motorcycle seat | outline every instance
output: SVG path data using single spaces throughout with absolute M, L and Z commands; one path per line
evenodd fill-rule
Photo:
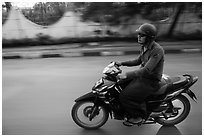
M 168 86 L 167 81 L 163 78 L 162 78 L 160 83 L 159 84 L 159 90 L 155 93 L 153 94 L 156 95 L 160 95 L 164 94 Z
M 180 88 L 186 84 L 188 83 L 188 79 L 184 76 L 176 76 L 174 77 L 170 77 L 167 79 L 162 78 L 160 83 L 159 84 L 160 88 L 159 89 L 154 95 L 161 95 L 167 92 L 168 90 L 169 89 L 173 91 Z
M 188 79 L 184 76 L 177 76 L 175 77 L 170 77 L 172 84 L 172 90 L 176 90 L 182 87 L 188 83 Z

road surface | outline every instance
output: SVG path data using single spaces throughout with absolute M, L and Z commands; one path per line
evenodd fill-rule
M 202 53 L 184 53 L 182 54 L 167 54 L 165 62 L 164 73 L 171 75 L 179 75 L 187 73 L 198 76 L 199 78 L 198 82 L 191 88 L 197 96 L 199 102 L 195 103 L 190 98 L 191 108 L 191 112 L 185 121 L 175 126 L 167 127 L 157 124 L 128 127 L 123 126 L 122 121 L 120 121 L 109 119 L 105 125 L 99 129 L 93 131 L 89 130 L 85 130 L 79 127 L 72 121 L 71 114 L 71 109 L 76 98 L 90 91 L 96 80 L 98 80 L 102 75 L 102 69 L 112 61 L 123 61 L 135 58 L 138 55 L 120 56 L 94 57 L 57 58 L 32 59 L 2 60 L 2 134 L 5 135 L 142 135 L 171 134 L 178 135 L 176 134 L 189 135 L 202 135 L 202 57 Z M 122 67 L 124 73 L 134 69 L 132 68 Z

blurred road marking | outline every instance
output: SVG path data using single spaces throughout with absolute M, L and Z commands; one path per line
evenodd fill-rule
M 182 49 L 183 52 L 200 52 L 202 50 L 200 49 Z
M 103 56 L 107 56 L 118 55 L 124 55 L 124 52 L 120 51 L 114 51 L 112 52 L 105 51 L 101 52 L 102 57 Z

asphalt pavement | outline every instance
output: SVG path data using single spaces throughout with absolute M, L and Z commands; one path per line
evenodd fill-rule
M 26 59 L 6 59 L 2 61 L 2 134 L 5 135 L 157 135 L 202 135 L 202 53 L 183 53 L 181 54 L 167 54 L 165 57 L 164 73 L 171 76 L 180 75 L 188 73 L 199 77 L 199 80 L 191 88 L 198 98 L 197 103 L 188 97 L 191 105 L 191 110 L 187 118 L 182 122 L 174 126 L 168 127 L 157 124 L 144 125 L 140 126 L 127 127 L 122 124 L 123 121 L 115 120 L 109 118 L 108 122 L 104 126 L 97 130 L 86 130 L 81 128 L 72 120 L 71 111 L 75 99 L 91 91 L 92 87 L 97 80 L 103 76 L 102 71 L 104 67 L 108 65 L 112 61 L 123 61 L 135 58 L 135 55 L 120 56 L 90 57 L 60 58 Z M 131 70 L 135 70 L 135 67 L 121 67 L 123 73 Z
M 177 74 L 192 73 L 199 76 L 199 81 L 193 88 L 198 98 L 198 103 L 193 102 L 190 100 L 192 107 L 191 112 L 185 121 L 175 126 L 169 127 L 162 126 L 157 124 L 153 125 L 146 125 L 139 127 L 128 128 L 123 126 L 121 121 L 109 120 L 101 129 L 94 131 L 89 131 L 79 128 L 72 120 L 69 114 L 75 99 L 89 91 L 94 83 L 101 75 L 101 69 L 111 61 L 127 60 L 134 57 L 133 54 L 138 54 L 140 49 L 139 45 L 136 43 L 125 42 L 97 43 L 95 42 L 83 44 L 70 44 L 43 46 L 38 46 L 23 48 L 6 48 L 2 49 L 2 57 L 3 61 L 2 68 L 2 134 L 5 135 L 86 135 L 144 135 L 173 135 L 201 135 L 202 133 L 202 53 L 202 41 L 179 41 L 175 42 L 159 42 L 165 51 L 166 55 L 165 73 L 172 75 Z M 104 56 L 104 58 L 96 57 L 98 56 Z M 183 54 L 176 54 L 178 53 L 185 53 Z M 85 56 L 88 58 L 83 58 Z

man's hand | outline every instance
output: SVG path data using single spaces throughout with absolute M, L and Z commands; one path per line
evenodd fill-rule
M 117 77 L 122 80 L 127 78 L 127 75 L 125 74 L 120 74 L 122 75 L 118 75 Z
M 116 65 L 120 67 L 121 65 L 122 67 L 122 63 L 120 62 L 115 62 Z

